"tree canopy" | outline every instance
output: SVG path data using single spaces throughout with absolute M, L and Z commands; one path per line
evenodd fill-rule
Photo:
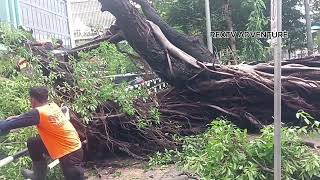
M 210 5 L 212 26 L 212 31 L 229 31 L 226 13 L 224 9 L 226 2 L 229 3 L 229 7 L 233 29 L 235 31 L 270 31 L 270 23 L 266 20 L 270 19 L 270 1 L 263 0 L 255 1 L 247 0 L 243 1 L 233 0 L 226 1 L 220 0 L 215 1 L 211 1 Z M 206 35 L 204 0 L 177 0 L 173 1 L 169 0 L 155 0 L 154 5 L 161 16 L 172 26 L 176 29 L 187 34 L 191 34 L 202 37 L 203 41 L 206 42 L 205 33 Z M 299 48 L 305 47 L 306 38 L 305 31 L 305 24 L 300 20 L 304 17 L 301 11 L 296 8 L 302 5 L 302 0 L 283 0 L 283 30 L 288 31 L 289 33 L 289 38 L 284 40 L 284 44 L 289 51 L 292 51 Z M 270 46 L 265 38 L 258 41 L 243 39 L 236 39 L 236 46 L 238 51 L 240 51 L 239 55 L 242 54 L 244 60 L 253 59 L 257 60 L 265 57 L 260 53 L 266 50 L 265 48 Z M 228 39 L 214 39 L 213 44 L 216 51 L 228 48 L 231 45 Z M 318 2 L 314 3 L 314 7 L 317 7 Z M 257 16 L 260 12 L 262 16 Z

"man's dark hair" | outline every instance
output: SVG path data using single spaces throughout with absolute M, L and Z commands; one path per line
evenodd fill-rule
M 40 103 L 44 103 L 48 102 L 48 91 L 46 87 L 31 87 L 29 91 L 29 96 L 32 98 L 36 100 Z

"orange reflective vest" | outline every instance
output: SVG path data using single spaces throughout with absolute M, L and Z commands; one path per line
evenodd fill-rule
M 51 103 L 46 105 L 36 108 L 39 112 L 40 117 L 40 121 L 37 127 L 40 136 L 44 144 L 47 149 L 49 154 L 52 159 L 58 159 L 64 156 L 81 148 L 81 143 L 80 139 L 76 130 L 69 120 L 66 118 L 58 105 L 54 103 Z

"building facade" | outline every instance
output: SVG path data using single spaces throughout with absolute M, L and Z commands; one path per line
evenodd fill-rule
M 65 47 L 70 47 L 74 46 L 73 37 L 73 33 L 71 33 L 69 18 L 70 14 L 70 6 L 68 0 L 1 0 L 0 12 L 0 20 L 5 22 L 9 22 L 16 26 L 22 26 L 28 30 L 32 30 L 34 38 L 38 40 L 42 40 L 46 41 L 54 39 L 61 39 L 63 42 Z
M 72 11 L 71 20 L 71 24 L 73 31 L 76 44 L 78 45 L 82 44 L 95 37 L 101 34 L 104 30 L 109 28 L 113 23 L 114 25 L 115 19 L 114 17 L 111 13 L 107 12 L 101 12 L 101 5 L 98 0 L 71 0 L 71 13 Z

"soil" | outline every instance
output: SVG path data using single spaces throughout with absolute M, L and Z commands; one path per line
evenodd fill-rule
M 151 168 L 148 166 L 148 162 L 134 159 L 127 157 L 112 157 L 102 161 L 92 163 L 88 163 L 85 175 L 87 180 L 195 180 L 199 178 L 193 176 L 189 173 L 186 173 L 178 170 L 178 168 L 174 165 L 165 166 L 159 167 L 155 167 Z
M 130 157 L 122 156 L 111 155 L 111 157 L 107 157 L 105 160 L 90 162 L 87 165 L 86 171 L 85 175 L 87 180 L 197 180 L 201 178 L 195 176 L 190 173 L 185 172 L 180 170 L 174 165 L 163 166 L 150 168 L 147 161 L 138 160 Z M 314 148 L 315 152 L 319 153 L 320 145 L 320 135 L 310 135 L 306 137 L 303 137 L 304 141 Z M 249 140 L 255 139 L 258 135 L 249 134 Z

